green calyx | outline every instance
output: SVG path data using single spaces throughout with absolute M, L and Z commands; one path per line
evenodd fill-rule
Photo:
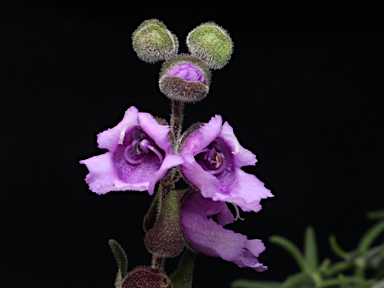
M 191 54 L 201 59 L 212 69 L 220 69 L 225 66 L 228 62 L 232 54 L 233 50 L 233 43 L 227 31 L 218 25 L 212 22 L 207 22 L 209 23 L 204 23 L 192 30 L 188 35 L 186 41 L 187 46 Z
M 150 64 L 165 60 L 174 55 L 178 53 L 178 40 L 176 36 L 170 32 L 164 24 L 160 21 L 156 19 L 153 19 L 144 21 L 134 32 L 132 36 L 133 48 L 137 55 L 139 59 Z

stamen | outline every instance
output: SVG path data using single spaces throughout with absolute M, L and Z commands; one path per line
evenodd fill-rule
M 144 153 L 148 153 L 148 147 L 150 144 L 151 143 L 147 140 L 145 139 L 141 141 L 140 142 L 140 147 Z
M 133 124 L 137 124 L 134 122 L 130 122 L 126 124 L 123 128 L 120 133 L 120 135 L 119 139 L 118 144 L 121 144 L 119 145 L 123 144 L 123 143 L 125 136 L 126 131 L 128 128 L 129 127 L 133 125 Z
M 217 168 L 221 166 L 222 164 L 222 158 L 221 153 L 216 152 L 215 156 L 214 160 L 215 158 L 215 168 Z
M 234 135 L 228 134 L 222 134 L 222 136 L 231 138 L 232 139 L 234 144 L 235 144 L 235 151 L 231 151 L 232 154 L 238 154 L 240 150 L 240 146 L 239 143 Z
M 152 145 L 148 145 L 146 146 L 156 154 L 160 161 L 160 163 L 162 163 L 164 158 L 163 157 L 159 151 L 154 147 Z
M 132 142 L 133 147 L 133 151 L 137 154 L 135 155 L 141 155 L 142 153 L 143 152 L 144 152 L 141 146 L 141 142 L 136 140 Z
M 241 217 L 240 216 L 240 212 L 238 206 L 235 204 L 231 203 L 234 207 L 236 212 L 236 216 L 234 220 L 234 221 L 241 220 L 242 220 L 242 221 L 246 219 Z

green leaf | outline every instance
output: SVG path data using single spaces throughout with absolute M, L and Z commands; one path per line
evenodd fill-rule
M 297 263 L 299 267 L 302 271 L 306 271 L 306 267 L 304 257 L 298 248 L 289 240 L 283 237 L 279 236 L 271 236 L 270 238 L 270 242 L 273 243 L 280 245 L 283 248 L 288 251 Z
M 256 281 L 244 280 L 240 279 L 231 283 L 231 288 L 280 288 L 282 284 L 283 283 L 271 281 Z
M 381 280 L 373 285 L 371 288 L 384 288 L 384 279 Z
M 290 276 L 286 279 L 281 287 L 283 288 L 287 288 L 296 287 L 300 285 L 307 284 L 311 283 L 312 284 L 307 286 L 310 287 L 314 287 L 314 283 L 313 283 L 312 279 L 309 274 L 305 272 L 300 272 L 302 273 L 295 274 L 291 276 Z
M 116 260 L 118 270 L 115 281 L 115 288 L 120 288 L 122 283 L 122 281 L 125 277 L 127 273 L 128 263 L 127 257 L 125 252 L 118 242 L 112 239 L 109 239 L 108 243 Z
M 334 264 L 332 264 L 326 272 L 325 271 L 326 276 L 330 276 L 334 275 L 343 271 L 349 270 L 353 268 L 353 263 L 351 262 L 346 262 L 342 261 L 344 262 L 338 262 Z
M 318 266 L 318 262 L 317 247 L 314 230 L 312 227 L 307 227 L 305 234 L 304 249 L 304 254 L 308 269 L 312 272 L 315 272 Z
M 157 191 L 154 196 L 150 206 L 143 220 L 143 228 L 145 232 L 147 232 L 153 227 L 155 222 L 157 218 L 158 212 L 159 200 L 161 192 Z
M 170 277 L 174 288 L 191 288 L 192 286 L 193 272 L 194 268 L 195 256 L 196 254 L 188 249 L 186 249 L 183 253 L 180 260 L 179 259 L 179 264 L 177 269 Z
M 367 218 L 374 220 L 384 220 L 384 210 L 378 210 L 376 211 L 371 211 L 367 213 Z
M 329 258 L 325 258 L 322 262 L 319 267 L 319 272 L 322 273 L 327 270 L 330 264 L 331 264 L 331 260 Z
M 353 277 L 355 276 L 350 277 L 342 275 L 339 275 L 338 278 L 333 278 L 328 280 L 324 280 L 320 288 L 331 287 L 336 287 L 334 286 L 341 287 L 348 287 L 348 284 L 360 284 L 353 287 L 360 287 L 362 288 L 365 287 L 369 287 L 367 283 L 365 281 L 358 277 Z
M 367 263 L 367 265 L 369 268 L 377 270 L 381 268 L 382 269 L 384 269 L 384 244 L 377 246 L 368 250 L 363 256 Z
M 362 253 L 361 254 L 365 253 L 372 244 L 376 239 L 379 234 L 383 231 L 384 231 L 384 221 L 381 221 L 375 225 L 365 233 L 360 242 L 357 249 L 358 253 Z
M 344 250 L 340 247 L 337 241 L 335 236 L 333 235 L 332 234 L 329 238 L 329 240 L 330 246 L 334 253 L 338 256 L 343 259 L 347 259 L 350 258 L 349 254 Z

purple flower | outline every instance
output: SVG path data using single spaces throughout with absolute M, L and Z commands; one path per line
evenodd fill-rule
M 178 77 L 188 82 L 200 82 L 205 85 L 206 84 L 206 80 L 203 72 L 197 67 L 191 63 L 187 62 L 183 64 L 178 66 L 173 67 L 166 75 L 172 77 Z
M 260 263 L 257 258 L 261 252 L 265 251 L 265 247 L 261 240 L 256 239 L 248 240 L 246 236 L 226 229 L 222 226 L 233 223 L 234 219 L 232 214 L 228 208 L 226 203 L 205 198 L 199 193 L 191 193 L 185 200 L 182 205 L 181 212 L 181 223 L 185 238 L 190 246 L 196 251 L 212 257 L 219 257 L 225 260 L 230 261 L 236 264 L 240 267 L 249 267 L 259 272 L 267 270 L 267 267 Z
M 148 113 L 139 112 L 133 105 L 125 113 L 123 120 L 113 128 L 107 130 L 98 134 L 97 137 L 98 147 L 108 149 L 106 153 L 79 162 L 85 164 L 89 171 L 85 179 L 89 186 L 90 190 L 98 194 L 104 194 L 111 191 L 117 191 L 132 190 L 141 191 L 148 190 L 149 194 L 153 195 L 153 188 L 157 181 L 165 176 L 166 172 L 172 167 L 182 163 L 180 156 L 174 155 L 171 146 L 168 134 L 170 130 L 169 126 L 160 124 Z
M 180 156 L 182 156 L 184 161 L 181 165 L 182 172 L 187 181 L 199 189 L 202 195 L 215 201 L 221 201 L 230 202 L 241 207 L 243 211 L 252 211 L 256 212 L 261 209 L 260 200 L 269 197 L 273 197 L 270 191 L 264 187 L 264 184 L 252 174 L 245 173 L 241 168 L 242 166 L 255 165 L 256 159 L 254 154 L 241 146 L 236 137 L 231 126 L 226 121 L 223 125 L 221 116 L 217 115 L 209 121 L 188 136 L 180 148 Z

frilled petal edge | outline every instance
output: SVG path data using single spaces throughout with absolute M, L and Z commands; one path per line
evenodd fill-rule
M 137 119 L 139 113 L 137 107 L 132 106 L 127 109 L 122 120 L 114 127 L 99 133 L 97 136 L 98 147 L 107 149 L 111 151 L 115 150 L 119 142 L 121 136 L 122 130 L 124 134 L 124 131 L 131 126 L 138 126 L 139 124 Z
M 258 212 L 262 208 L 260 204 L 261 199 L 265 199 L 274 196 L 269 189 L 265 187 L 263 182 L 259 180 L 256 176 L 247 173 L 239 169 L 235 173 L 235 181 L 230 185 L 226 187 L 227 189 L 226 193 L 220 193 L 218 192 L 212 195 L 212 199 L 218 201 L 223 201 L 230 202 L 237 205 L 244 211 L 251 211 Z
M 180 153 L 181 155 L 185 153 L 191 153 L 195 155 L 211 143 L 214 139 L 218 137 L 220 133 L 222 124 L 222 119 L 220 115 L 215 115 L 217 116 L 212 117 L 210 121 L 202 126 L 197 130 L 192 133 L 185 142 Z
M 130 190 L 143 191 L 147 190 L 149 186 L 149 182 L 133 183 L 127 183 L 120 180 L 117 176 L 114 170 L 112 158 L 112 154 L 109 152 L 83 160 L 78 163 L 85 164 L 89 171 L 85 179 L 86 183 L 89 185 L 89 189 L 94 192 L 98 194 L 104 194 L 111 191 L 121 191 Z
M 246 236 L 226 229 L 211 218 L 207 217 L 210 211 L 216 210 L 216 214 L 208 216 L 220 215 L 220 213 L 229 213 L 222 210 L 229 210 L 225 203 L 221 202 L 215 202 L 209 199 L 203 198 L 199 193 L 195 193 L 188 196 L 182 206 L 181 215 L 181 221 L 183 230 L 188 243 L 197 251 L 212 257 L 219 257 L 225 260 L 230 261 L 236 264 L 240 267 L 249 267 L 261 272 L 268 268 L 260 263 L 257 258 L 261 252 L 265 249 L 264 244 L 259 239 L 248 240 Z
M 237 138 L 234 133 L 233 128 L 227 123 L 229 122 L 225 122 L 222 127 L 222 129 L 219 137 L 223 139 L 231 149 L 234 156 L 233 158 L 236 167 L 249 166 L 253 166 L 257 163 L 256 157 L 252 152 L 242 146 L 237 139 Z

